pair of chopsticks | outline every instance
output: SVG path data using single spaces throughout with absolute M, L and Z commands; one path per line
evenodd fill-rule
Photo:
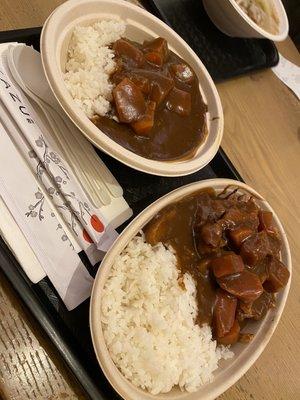
M 43 71 L 40 54 L 30 47 L 20 44 L 16 44 L 8 48 L 7 57 L 8 65 L 15 80 L 28 97 L 37 104 L 48 125 L 50 125 L 52 132 L 62 154 L 72 167 L 75 173 L 89 197 L 96 207 L 110 204 L 112 198 L 120 198 L 123 194 L 122 189 L 116 180 L 97 155 L 92 146 L 83 136 L 79 130 L 69 121 L 51 91 Z
M 54 184 L 53 186 L 53 181 L 47 171 L 45 171 L 40 161 L 36 156 L 36 154 L 22 134 L 20 133 L 14 120 L 10 116 L 8 111 L 0 100 L 0 123 L 7 132 L 9 132 L 10 138 L 18 152 L 32 173 L 32 177 L 43 196 L 48 203 L 53 205 L 53 209 L 56 210 L 55 215 L 61 225 L 68 236 L 75 250 L 79 253 L 82 249 L 78 241 L 76 236 L 71 230 L 68 223 L 66 223 L 64 219 L 54 203 L 53 204 L 51 193 L 45 186 L 52 187 L 56 189 Z M 43 171 L 43 181 L 40 180 L 36 174 L 38 170 Z M 60 193 L 58 196 L 60 203 L 64 202 Z M 25 157 L 27 153 L 28 157 Z
M 40 134 L 41 130 L 35 123 L 36 116 L 31 108 L 29 103 L 13 83 L 13 78 L 11 77 L 5 54 L 2 54 L 1 60 L 2 64 L 2 82 L 6 89 L 1 91 L 1 117 L 2 123 L 10 134 L 16 148 L 32 172 L 33 178 L 37 182 L 46 201 L 52 204 L 57 218 L 63 227 L 76 251 L 85 250 L 94 242 L 99 246 L 101 250 L 106 249 L 109 241 L 109 234 L 104 231 L 106 222 L 99 211 L 85 201 L 86 196 L 80 183 L 71 170 L 62 163 L 56 151 L 51 151 L 51 146 L 45 138 L 45 131 Z M 70 187 L 75 189 L 71 191 L 64 190 L 64 186 L 71 182 Z M 13 103 L 18 101 L 18 109 Z M 48 166 L 52 164 L 52 170 Z
M 35 281 L 39 277 L 47 275 L 68 309 L 72 310 L 89 297 L 93 282 L 93 269 L 88 269 L 84 264 L 79 254 L 75 251 L 61 225 L 55 217 L 51 203 L 46 202 L 40 189 L 32 178 L 32 173 L 11 139 L 11 134 L 0 122 L 0 195 L 10 213 L 12 225 L 8 227 L 1 222 L 1 230 L 4 229 L 4 239 L 12 244 L 11 248 L 16 251 L 15 255 L 19 256 L 21 264 L 28 277 Z M 28 259 L 20 252 L 24 250 L 24 240 L 32 251 L 27 252 L 31 265 L 25 264 Z M 23 245 L 15 242 L 20 234 L 23 239 Z M 13 236 L 13 241 L 8 240 Z M 38 265 L 33 261 L 38 260 Z M 30 271 L 25 271 L 27 266 Z
M 0 208 L 2 215 L 0 222 L 0 233 L 20 263 L 27 276 L 35 283 L 47 275 L 69 311 L 76 307 L 90 296 L 95 270 L 94 265 L 100 261 L 117 236 L 115 229 L 123 223 L 133 214 L 123 196 L 122 189 L 113 176 L 96 154 L 92 146 L 66 117 L 54 98 L 49 103 L 30 90 L 20 78 L 25 69 L 26 64 L 15 63 L 16 53 L 19 62 L 26 53 L 28 64 L 38 55 L 25 45 L 1 44 L 0 49 Z M 41 91 L 42 95 L 50 90 L 44 76 L 39 76 L 38 81 L 45 86 Z M 17 53 L 12 52 L 12 48 L 19 48 Z M 86 255 L 91 265 L 85 264 Z

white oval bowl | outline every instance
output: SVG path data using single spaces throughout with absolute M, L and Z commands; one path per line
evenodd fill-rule
M 270 310 L 264 319 L 253 324 L 246 330 L 255 334 L 253 341 L 246 345 L 239 343 L 235 344 L 232 348 L 235 354 L 234 358 L 226 361 L 222 360 L 219 368 L 215 371 L 213 382 L 202 386 L 195 393 L 182 392 L 176 388 L 167 394 L 153 395 L 134 386 L 124 377 L 115 365 L 111 358 L 104 339 L 101 321 L 101 294 L 115 257 L 121 253 L 128 243 L 157 212 L 169 204 L 177 201 L 181 198 L 203 188 L 212 187 L 218 192 L 231 185 L 247 191 L 259 198 L 258 202 L 262 208 L 271 211 L 274 217 L 274 222 L 279 231 L 283 245 L 281 259 L 291 273 L 292 269 L 290 250 L 285 232 L 276 214 L 269 204 L 254 190 L 247 185 L 238 181 L 226 179 L 211 179 L 189 184 L 173 191 L 154 202 L 136 217 L 122 233 L 104 258 L 96 276 L 91 297 L 90 308 L 90 328 L 95 352 L 99 363 L 106 377 L 117 392 L 126 400 L 147 400 L 151 399 L 186 400 L 212 400 L 223 393 L 241 378 L 257 359 L 267 345 L 278 323 L 286 302 L 290 286 L 291 279 L 283 290 L 277 296 L 276 308 Z
M 263 29 L 258 25 L 236 4 L 235 0 L 203 0 L 204 7 L 211 20 L 217 27 L 220 30 L 228 36 L 250 38 L 266 38 L 275 41 L 282 41 L 287 38 L 289 29 L 289 24 L 286 12 L 281 0 L 273 0 L 279 19 L 279 34 L 273 34 Z
M 198 57 L 186 43 L 167 25 L 142 8 L 121 0 L 69 0 L 57 8 L 48 18 L 43 28 L 41 38 L 41 53 L 44 70 L 50 86 L 55 96 L 66 113 L 82 132 L 95 146 L 127 165 L 138 170 L 155 175 L 166 176 L 180 176 L 190 174 L 202 168 L 210 162 L 217 152 L 220 145 L 223 133 L 223 111 L 217 90 L 208 72 Z M 63 79 L 63 74 L 66 61 L 68 46 L 73 29 L 78 25 L 87 25 L 103 18 L 122 18 L 127 24 L 125 36 L 130 39 L 140 42 L 146 39 L 162 36 L 168 41 L 170 49 L 182 57 L 194 70 L 199 80 L 202 96 L 208 107 L 207 120 L 207 128 L 208 132 L 205 142 L 200 145 L 194 156 L 186 159 L 170 161 L 158 161 L 147 159 L 128 150 L 114 141 L 102 132 L 89 120 L 81 109 L 76 105 L 68 91 Z

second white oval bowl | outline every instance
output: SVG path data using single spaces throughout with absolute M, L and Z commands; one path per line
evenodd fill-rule
M 204 188 L 211 187 L 220 192 L 226 187 L 230 185 L 246 190 L 258 198 L 258 202 L 262 208 L 272 212 L 274 217 L 274 222 L 280 234 L 283 245 L 281 256 L 282 261 L 291 273 L 292 269 L 290 250 L 285 232 L 276 214 L 269 204 L 253 189 L 247 185 L 238 181 L 223 179 L 211 179 L 190 184 L 175 190 L 164 196 L 149 206 L 133 220 L 122 233 L 104 258 L 96 276 L 93 288 L 90 305 L 90 328 L 95 352 L 99 363 L 106 377 L 117 392 L 126 400 L 147 400 L 151 399 L 188 400 L 212 400 L 223 393 L 241 378 L 257 359 L 267 345 L 278 323 L 284 308 L 289 290 L 291 277 L 287 285 L 277 296 L 276 308 L 270 310 L 264 319 L 251 325 L 249 332 L 256 333 L 253 341 L 246 345 L 238 343 L 233 346 L 234 358 L 221 362 L 220 366 L 214 374 L 213 382 L 200 387 L 195 393 L 182 392 L 176 388 L 167 394 L 153 395 L 134 386 L 124 377 L 115 365 L 111 358 L 104 339 L 101 321 L 101 294 L 115 257 L 121 253 L 128 243 L 159 210 L 185 196 Z
M 192 49 L 171 28 L 148 12 L 141 8 L 122 0 L 69 0 L 61 5 L 50 15 L 43 28 L 41 38 L 41 55 L 45 73 L 50 86 L 55 96 L 64 110 L 75 124 L 90 141 L 97 147 L 132 168 L 151 174 L 163 176 L 180 176 L 190 174 L 202 168 L 210 162 L 217 152 L 220 145 L 223 133 L 223 111 L 217 90 L 207 70 Z M 144 158 L 126 149 L 111 139 L 95 126 L 75 103 L 68 91 L 63 79 L 63 74 L 67 56 L 67 51 L 72 32 L 76 25 L 87 25 L 104 18 L 122 18 L 127 24 L 125 37 L 140 42 L 159 36 L 163 37 L 169 42 L 169 47 L 189 64 L 195 72 L 199 80 L 201 93 L 208 107 L 207 120 L 207 126 L 208 134 L 205 142 L 200 145 L 195 155 L 190 158 L 176 161 L 157 161 Z
M 218 29 L 227 35 L 233 37 L 256 38 L 266 38 L 275 41 L 282 41 L 287 38 L 289 29 L 289 24 L 286 12 L 281 0 L 273 0 L 279 19 L 279 31 L 277 34 L 273 34 L 263 29 L 250 18 L 234 0 L 203 0 L 203 4 L 206 11 L 212 21 Z

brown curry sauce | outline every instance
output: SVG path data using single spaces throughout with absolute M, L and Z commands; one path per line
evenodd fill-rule
M 173 160 L 186 158 L 192 156 L 199 146 L 206 138 L 206 125 L 205 118 L 207 107 L 202 98 L 200 91 L 198 78 L 184 60 L 171 51 L 164 47 L 164 60 L 151 59 L 161 53 L 151 51 L 151 44 L 159 40 L 164 41 L 164 46 L 167 46 L 167 42 L 158 37 L 155 41 L 142 44 L 122 39 L 114 44 L 116 53 L 117 70 L 111 77 L 112 82 L 117 86 L 124 76 L 138 85 L 145 99 L 146 103 L 150 100 L 155 100 L 154 123 L 150 130 L 145 134 L 137 134 L 130 123 L 121 123 L 115 101 L 115 95 L 111 113 L 108 117 L 95 116 L 92 120 L 99 129 L 116 142 L 136 154 L 152 160 Z M 157 93 L 170 79 L 171 89 L 167 88 L 167 93 L 161 101 L 157 101 Z M 191 73 L 192 79 L 178 79 L 178 76 L 187 76 L 177 71 L 180 67 L 185 68 Z M 140 78 L 146 79 L 149 86 L 147 93 L 147 86 L 141 86 Z M 141 112 L 137 119 L 144 117 Z M 176 102 L 179 98 L 179 108 Z M 115 116 L 119 119 L 117 123 Z M 138 83 L 136 78 L 140 79 Z
M 272 215 L 259 209 L 253 198 L 245 197 L 235 194 L 223 197 L 217 196 L 213 189 L 207 189 L 187 196 L 179 201 L 164 208 L 144 227 L 145 238 L 148 243 L 154 245 L 160 242 L 172 246 L 177 256 L 177 264 L 181 274 L 189 272 L 196 282 L 198 310 L 197 324 L 201 325 L 207 323 L 213 327 L 214 336 L 221 344 L 232 344 L 239 339 L 243 342 L 248 341 L 252 336 L 248 334 L 240 334 L 240 329 L 251 319 L 257 320 L 262 318 L 266 313 L 268 309 L 275 306 L 274 294 L 280 290 L 286 285 L 289 278 L 289 273 L 287 269 L 279 260 L 281 241 L 277 232 L 272 223 Z

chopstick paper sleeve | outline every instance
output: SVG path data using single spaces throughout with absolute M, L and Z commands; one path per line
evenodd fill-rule
M 89 274 L 54 214 L 50 204 L 46 201 L 32 177 L 31 172 L 15 147 L 4 127 L 0 123 L 0 194 L 13 216 L 44 270 L 68 309 L 70 311 L 90 296 L 93 279 Z

